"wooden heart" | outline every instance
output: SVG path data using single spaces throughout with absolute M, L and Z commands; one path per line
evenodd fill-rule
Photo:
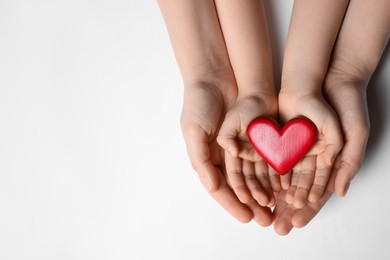
M 289 121 L 280 129 L 278 125 L 275 121 L 265 118 L 258 118 L 251 122 L 247 130 L 247 134 L 251 143 L 255 149 L 268 164 L 276 170 L 279 174 L 283 175 L 289 172 L 301 159 L 310 149 L 315 142 L 316 141 L 318 132 L 316 127 L 310 120 L 303 118 L 295 118 Z

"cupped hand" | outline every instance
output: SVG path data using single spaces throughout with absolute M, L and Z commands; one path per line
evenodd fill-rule
M 316 203 L 321 197 L 329 180 L 332 167 L 338 154 L 342 148 L 343 142 L 342 135 L 337 117 L 335 113 L 322 96 L 322 92 L 304 93 L 297 91 L 285 91 L 282 89 L 279 95 L 279 113 L 283 123 L 295 117 L 303 116 L 313 121 L 318 130 L 318 137 L 316 143 L 308 153 L 293 169 L 291 175 L 287 174 L 282 177 L 282 186 L 285 188 L 289 187 L 285 197 L 287 202 L 294 205 L 295 208 L 303 208 L 307 202 Z M 291 180 L 291 186 L 288 185 Z
M 334 60 L 329 70 L 324 86 L 324 93 L 329 102 L 337 113 L 341 124 L 345 144 L 340 154 L 337 158 L 335 165 L 336 172 L 335 187 L 335 192 L 340 196 L 345 196 L 348 190 L 351 181 L 359 170 L 363 160 L 368 139 L 370 123 L 369 122 L 368 109 L 366 97 L 367 79 L 362 79 L 353 75 L 351 65 L 345 63 L 341 61 Z
M 324 191 L 318 201 L 314 202 L 309 202 L 304 205 L 304 207 L 298 208 L 295 207 L 294 204 L 290 204 L 286 202 L 287 196 L 288 191 L 282 190 L 278 195 L 277 199 L 277 203 L 274 210 L 275 217 L 274 228 L 275 232 L 281 235 L 286 235 L 294 228 L 301 228 L 305 226 L 316 216 L 331 197 L 334 192 L 334 186 L 335 172 L 336 171 L 332 170 L 330 178 L 328 182 Z
M 237 197 L 231 189 L 226 179 L 226 174 L 224 156 L 224 150 L 216 143 L 217 134 L 228 109 L 233 105 L 236 95 L 234 91 L 228 91 L 225 84 L 224 92 L 213 84 L 207 84 L 203 83 L 185 87 L 183 111 L 181 117 L 181 125 L 189 156 L 193 167 L 198 174 L 204 186 L 214 199 L 233 216 L 242 222 L 249 222 L 253 218 L 259 225 L 266 226 L 270 225 L 273 219 L 271 210 L 269 208 L 261 207 L 253 200 L 248 200 L 245 204 L 239 201 Z
M 265 206 L 272 207 L 275 202 L 274 193 L 280 190 L 280 183 L 279 176 L 257 153 L 249 141 L 247 134 L 247 129 L 250 122 L 258 117 L 265 117 L 276 118 L 277 112 L 277 99 L 275 93 L 252 93 L 239 96 L 235 104 L 229 111 L 226 116 L 218 135 L 217 141 L 225 149 L 225 158 L 227 175 L 230 183 L 234 191 L 241 202 L 246 203 L 254 198 L 261 206 Z

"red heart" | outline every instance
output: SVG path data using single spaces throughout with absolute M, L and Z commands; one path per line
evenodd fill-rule
M 267 163 L 275 169 L 279 174 L 283 175 L 290 171 L 310 149 L 315 142 L 318 134 L 316 126 L 309 120 L 304 118 L 295 118 L 286 123 L 282 129 L 272 120 L 264 118 L 258 118 L 251 122 L 248 128 L 247 133 L 250 141 L 255 149 Z

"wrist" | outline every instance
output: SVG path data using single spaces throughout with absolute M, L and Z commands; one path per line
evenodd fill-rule
M 215 98 L 224 100 L 225 104 L 229 107 L 233 105 L 237 97 L 237 88 L 234 81 L 209 76 L 202 79 L 198 79 L 186 82 L 184 82 L 184 91 L 185 95 L 190 95 L 195 92 L 206 92 L 216 97 Z
M 275 92 L 275 91 L 266 92 L 257 90 L 257 91 L 246 92 L 244 93 L 240 92 L 235 103 L 238 104 L 243 103 L 248 104 L 252 104 L 254 108 L 255 107 L 259 108 L 263 108 L 262 111 L 267 111 L 267 114 L 263 115 L 272 117 L 276 115 L 278 107 L 278 98 Z
M 245 84 L 242 84 L 238 86 L 238 98 L 243 97 L 251 96 L 260 97 L 265 97 L 263 98 L 270 97 L 276 97 L 276 91 L 275 89 L 273 80 L 261 80 L 263 81 L 249 82 Z
M 281 83 L 281 92 L 301 93 L 304 94 L 316 94 L 322 92 L 323 78 L 322 74 L 318 73 L 310 72 L 311 73 L 304 72 L 294 71 L 289 73 L 283 72 Z

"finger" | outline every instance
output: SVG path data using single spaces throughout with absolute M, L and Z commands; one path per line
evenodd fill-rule
M 298 209 L 303 208 L 307 202 L 310 191 L 313 184 L 315 174 L 316 164 L 316 156 L 306 156 L 302 161 L 300 168 L 299 177 L 297 187 L 294 198 L 294 207 Z
M 286 235 L 291 231 L 294 226 L 292 224 L 292 219 L 296 210 L 292 205 L 286 205 L 286 206 L 283 211 L 279 212 L 279 214 L 274 224 L 274 229 L 277 234 L 282 235 Z
M 272 224 L 273 222 L 273 215 L 271 209 L 267 207 L 263 207 L 258 204 L 253 198 L 247 205 L 250 208 L 253 213 L 253 219 L 255 222 L 261 226 L 266 227 Z
M 254 163 L 249 161 L 243 160 L 242 162 L 244 178 L 246 185 L 248 188 L 253 198 L 262 206 L 267 206 L 269 202 L 269 199 L 266 193 L 263 188 L 260 184 L 256 177 Z
M 322 157 L 322 161 L 325 166 L 332 167 L 335 161 L 335 160 L 342 149 L 343 148 L 343 144 L 342 137 L 341 133 L 336 135 L 338 135 L 338 137 L 331 141 L 327 143 L 324 152 L 318 156 Z
M 227 185 L 224 181 L 221 186 L 215 191 L 210 194 L 228 213 L 234 217 L 239 221 L 243 223 L 247 223 L 251 221 L 253 217 L 253 213 L 251 209 L 244 204 L 240 202 L 236 195 L 233 192 Z M 222 181 L 223 176 L 221 172 L 219 175 Z
M 339 156 L 337 164 L 336 163 L 337 172 L 335 184 L 335 191 L 337 195 L 341 196 L 345 196 L 348 190 L 351 181 L 359 170 L 364 157 L 364 155 L 367 143 L 368 135 L 367 131 L 362 130 L 364 131 L 355 135 L 349 134 L 346 135 L 346 140 L 345 145 L 340 156 Z
M 253 215 L 252 211 L 248 207 L 241 203 L 231 189 L 227 185 L 225 178 L 220 170 L 214 166 L 210 160 L 210 151 L 207 139 L 207 135 L 202 131 L 187 131 L 183 133 L 186 142 L 188 154 L 193 167 L 197 173 L 202 183 L 206 189 L 217 202 L 228 212 L 239 221 L 246 223 L 252 219 Z
M 291 183 L 289 189 L 287 190 L 286 197 L 286 202 L 289 204 L 293 204 L 296 190 L 298 184 L 299 178 L 300 167 L 301 161 L 299 164 L 294 167 L 291 173 Z
M 188 156 L 189 156 L 193 169 L 197 172 L 200 179 L 207 191 L 212 192 L 216 191 L 219 187 L 219 181 L 218 176 L 213 169 L 215 168 L 211 161 L 210 150 L 209 144 L 208 137 L 204 130 L 199 127 L 191 127 L 183 130 L 183 133 L 186 144 Z
M 297 228 L 301 228 L 307 225 L 318 213 L 321 209 L 331 197 L 334 191 L 334 185 L 336 173 L 336 170 L 332 170 L 331 177 L 329 181 L 325 191 L 321 197 L 320 200 L 315 203 L 309 203 L 303 208 L 296 211 L 291 220 L 293 226 Z
M 264 161 L 260 161 L 254 163 L 256 178 L 257 180 L 260 184 L 266 196 L 267 200 L 265 205 L 261 204 L 261 205 L 271 207 L 274 205 L 275 201 L 269 177 L 268 168 L 268 164 Z
M 339 68 L 350 73 L 338 73 L 338 75 L 343 75 L 348 74 L 352 75 L 352 79 L 364 79 L 360 82 L 368 81 L 375 69 L 389 40 L 390 20 L 388 15 L 390 12 L 390 6 L 386 0 L 382 1 L 351 1 L 344 19 L 334 50 L 335 57 L 341 57 L 345 62 L 344 66 L 339 66 L 339 60 L 334 58 L 329 66 L 334 70 Z M 345 196 L 349 183 L 360 167 L 366 145 L 369 127 L 365 94 L 359 93 L 358 97 L 351 98 L 351 94 L 358 89 L 362 87 L 353 82 L 353 86 L 349 86 L 348 95 L 348 99 L 344 99 L 339 96 L 338 88 L 334 85 L 332 88 L 337 89 L 337 93 L 329 90 L 328 92 L 332 92 L 330 100 L 333 106 L 338 113 L 344 130 L 346 144 L 344 148 L 341 161 L 343 162 L 337 174 L 336 181 L 336 193 L 340 196 Z M 362 136 L 351 136 L 351 127 Z M 357 21 L 367 20 L 364 26 L 356 26 Z M 345 85 L 347 81 L 344 79 L 340 82 Z M 350 102 L 349 106 L 344 104 L 346 100 Z M 363 44 L 367 39 L 370 39 L 369 43 Z M 353 112 L 349 114 L 346 110 Z M 370 15 L 375 12 L 375 16 Z
M 281 186 L 283 190 L 288 190 L 291 185 L 291 175 L 292 175 L 291 171 L 283 175 L 280 175 L 280 178 Z
M 330 175 L 333 164 L 333 162 L 330 163 L 328 160 L 329 158 L 330 157 L 326 158 L 326 154 L 330 154 L 331 153 L 336 154 L 339 150 L 334 148 L 336 147 L 332 145 L 326 147 L 324 153 L 317 156 L 317 163 L 313 185 L 311 189 L 308 197 L 309 201 L 314 203 L 318 201 L 322 195 L 329 180 Z M 328 149 L 332 150 L 329 153 Z
M 231 156 L 228 152 L 225 152 L 225 164 L 226 166 L 227 176 L 234 192 L 242 203 L 248 203 L 252 198 L 252 196 L 246 184 L 243 173 L 243 169 L 242 160 L 239 158 Z
M 283 190 L 282 190 L 274 196 L 276 196 L 276 198 L 277 202 L 274 208 L 274 212 L 273 210 L 275 221 L 276 221 L 283 211 L 284 211 L 288 204 L 286 202 L 285 198 L 287 191 Z
M 274 192 L 280 192 L 282 188 L 281 184 L 281 180 L 280 176 L 272 167 L 268 166 L 268 171 L 271 184 L 272 188 Z
M 219 131 L 217 139 L 218 144 L 233 157 L 238 157 L 238 156 L 240 149 L 237 139 L 241 127 L 240 122 L 240 118 L 237 118 L 237 113 L 228 113 L 226 116 L 224 121 Z
M 263 160 L 253 147 L 249 142 L 244 142 L 240 144 L 239 148 L 239 152 L 238 157 L 242 158 L 242 159 L 254 162 L 261 161 Z

